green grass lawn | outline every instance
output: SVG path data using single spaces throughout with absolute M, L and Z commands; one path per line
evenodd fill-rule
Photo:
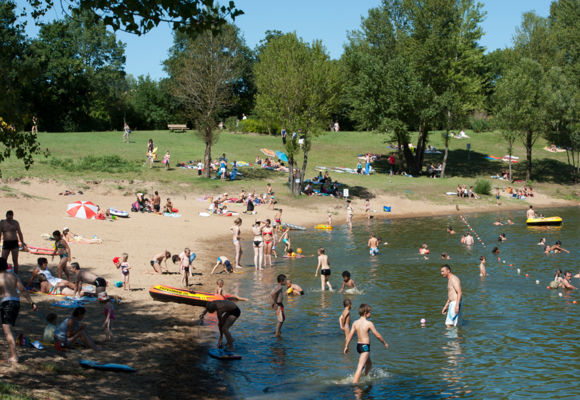
M 33 166 L 26 172 L 21 161 L 12 158 L 0 165 L 4 178 L 24 178 L 28 177 L 49 178 L 71 183 L 92 180 L 115 182 L 119 190 L 143 183 L 155 182 L 163 186 L 189 190 L 193 187 L 203 191 L 225 187 L 232 192 L 243 187 L 247 189 L 254 185 L 260 188 L 267 182 L 272 182 L 279 191 L 286 181 L 286 174 L 250 168 L 239 168 L 245 178 L 240 181 L 223 183 L 198 177 L 196 171 L 177 168 L 166 171 L 160 161 L 167 150 L 171 152 L 171 165 L 203 158 L 205 145 L 195 133 L 171 133 L 167 131 L 143 131 L 131 133 L 131 143 L 121 143 L 122 132 L 50 133 L 40 133 L 38 137 L 42 148 L 48 150 L 48 157 L 38 155 Z M 379 173 L 369 176 L 331 173 L 332 178 L 348 185 L 354 195 L 366 196 L 373 191 L 397 193 L 412 198 L 428 198 L 437 201 L 444 192 L 454 190 L 458 183 L 472 185 L 477 177 L 489 178 L 508 166 L 504 162 L 484 159 L 488 155 L 503 157 L 507 152 L 505 143 L 498 133 L 477 133 L 466 131 L 470 139 L 451 139 L 446 179 L 410 178 L 385 174 L 385 163 L 377 163 L 376 168 Z M 384 154 L 390 153 L 388 136 L 369 132 L 330 132 L 314 138 L 306 177 L 315 176 L 316 166 L 356 168 L 358 154 L 368 152 Z M 541 138 L 534 147 L 534 186 L 559 197 L 571 197 L 574 191 L 570 181 L 565 153 L 551 153 L 542 149 L 548 144 Z M 253 162 L 258 155 L 263 156 L 259 149 L 284 150 L 280 137 L 275 136 L 222 132 L 212 149 L 213 159 L 225 152 L 229 160 Z M 520 163 L 514 165 L 514 178 L 525 177 L 525 149 L 520 141 L 514 145 L 514 155 L 520 157 Z M 150 137 L 158 148 L 158 160 L 152 170 L 144 166 L 147 143 Z M 428 143 L 443 151 L 443 138 L 440 132 L 432 132 Z M 426 155 L 425 162 L 439 162 L 444 158 L 442 154 Z M 492 186 L 506 187 L 504 182 L 492 180 Z M 469 163 L 466 149 L 468 142 L 471 146 Z

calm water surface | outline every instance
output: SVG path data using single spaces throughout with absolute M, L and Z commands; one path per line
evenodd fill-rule
M 239 303 L 243 315 L 233 328 L 237 352 L 243 355 L 243 360 L 235 362 L 208 361 L 208 369 L 231 380 L 239 398 L 274 399 L 409 399 L 413 398 L 534 399 L 580 398 L 580 385 L 576 384 L 580 371 L 580 303 L 580 292 L 562 293 L 545 289 L 557 267 L 578 273 L 580 266 L 580 213 L 578 208 L 550 209 L 546 214 L 564 217 L 562 228 L 526 228 L 524 212 L 503 212 L 501 219 L 512 218 L 516 225 L 492 226 L 496 213 L 467 216 L 469 222 L 488 247 L 477 243 L 472 249 L 461 245 L 459 240 L 466 227 L 457 216 L 417 219 L 371 220 L 348 229 L 341 225 L 331 232 L 319 231 L 291 232 L 293 247 L 301 247 L 305 255 L 315 255 L 317 247 L 326 247 L 332 269 L 331 282 L 336 289 L 340 288 L 342 270 L 349 270 L 362 293 L 354 296 L 320 291 L 320 278 L 314 278 L 316 257 L 293 260 L 278 258 L 275 268 L 258 273 L 249 268 L 228 283 L 227 291 L 253 298 L 251 302 Z M 372 320 L 391 346 L 388 351 L 375 339 L 371 339 L 373 372 L 356 387 L 351 384 L 358 357 L 354 338 L 349 355 L 342 354 L 344 337 L 339 327 L 338 320 L 345 296 L 353 300 L 352 318 L 358 318 L 358 305 L 368 302 L 373 308 Z M 440 276 L 440 254 L 444 251 L 451 255 L 450 265 L 462 281 L 464 296 L 464 326 L 446 329 L 441 311 L 446 299 L 446 280 Z M 268 295 L 279 273 L 284 273 L 305 289 L 306 296 L 285 299 L 287 319 L 280 339 L 274 339 L 275 316 L 269 305 Z M 560 239 L 570 253 L 546 256 L 537 243 L 542 236 L 551 244 Z M 366 244 L 371 231 L 388 243 L 377 257 L 369 256 Z M 500 245 L 502 261 L 497 261 L 490 251 L 503 231 L 509 239 Z M 488 278 L 479 278 L 479 255 L 487 255 Z M 424 241 L 432 251 L 428 261 L 418 255 L 418 249 Z M 251 264 L 252 249 L 245 249 L 244 263 Z M 448 235 L 444 229 L 450 223 L 458 235 Z M 423 328 L 419 322 L 422 317 L 428 321 Z M 580 280 L 573 279 L 574 286 L 580 286 Z

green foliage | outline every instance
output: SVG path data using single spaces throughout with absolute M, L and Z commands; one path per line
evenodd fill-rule
M 491 127 L 489 121 L 490 118 L 485 111 L 477 111 L 470 115 L 469 120 L 469 124 L 471 129 L 476 132 L 479 133 L 486 131 L 489 131 Z
M 129 91 L 127 102 L 131 111 L 125 119 L 133 129 L 165 129 L 171 119 L 170 108 L 170 94 L 165 91 L 160 82 L 155 81 L 148 77 L 139 76 L 136 81 L 132 76 L 128 80 Z
M 124 67 L 125 60 L 123 44 L 116 41 L 115 35 L 106 31 L 105 25 L 97 22 L 94 14 L 75 14 L 60 21 L 56 21 L 42 26 L 37 39 L 33 41 L 31 47 L 40 75 L 36 80 L 34 91 L 34 107 L 38 114 L 39 124 L 42 130 L 53 131 L 99 130 L 112 129 L 122 126 L 122 95 L 126 90 Z
M 19 159 L 23 160 L 26 169 L 28 170 L 33 163 L 35 154 L 40 154 L 40 149 L 39 144 L 37 141 L 37 136 L 21 131 L 16 131 L 13 126 L 5 122 L 0 115 L 0 164 L 8 159 L 13 154 Z M 0 177 L 2 177 L 1 169 L 0 171 Z
M 32 8 L 32 17 L 37 18 L 44 15 L 56 5 L 60 4 L 63 13 L 67 14 L 71 12 L 78 11 L 95 13 L 104 24 L 116 30 L 121 30 L 140 35 L 148 32 L 163 22 L 171 24 L 174 30 L 192 33 L 198 33 L 208 30 L 212 30 L 217 33 L 220 27 L 224 25 L 228 17 L 234 18 L 244 13 L 237 9 L 233 1 L 229 1 L 225 6 L 212 1 L 199 0 L 160 1 L 158 0 L 118 1 L 84 0 L 79 2 L 72 0 L 64 0 L 57 2 L 50 0 L 26 0 Z
M 247 118 L 247 119 L 239 121 L 238 130 L 245 133 L 254 133 L 275 134 L 281 130 L 277 124 L 269 124 L 262 120 L 253 118 Z
M 491 183 L 486 179 L 478 178 L 475 183 L 474 188 L 475 193 L 482 195 L 489 195 L 491 192 Z
M 105 156 L 96 156 L 88 155 L 77 159 L 65 158 L 52 158 L 48 161 L 51 167 L 71 171 L 90 171 L 112 173 L 121 173 L 134 172 L 140 169 L 140 164 L 137 162 L 130 162 L 117 155 Z
M 240 131 L 238 126 L 240 121 L 239 120 L 236 116 L 229 116 L 224 122 L 225 127 L 228 131 L 232 132 L 236 132 Z

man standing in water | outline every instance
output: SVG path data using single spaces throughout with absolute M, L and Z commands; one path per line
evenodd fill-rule
M 530 205 L 529 208 L 526 213 L 527 219 L 533 219 L 537 217 L 536 213 L 533 208 L 533 205 Z
M 441 267 L 441 276 L 448 279 L 448 298 L 446 303 L 442 310 L 443 315 L 447 314 L 445 323 L 447 327 L 461 325 L 462 321 L 462 293 L 461 284 L 459 278 L 451 272 L 451 268 L 447 263 Z
M 281 337 L 281 328 L 285 320 L 284 308 L 283 301 L 283 290 L 286 286 L 286 276 L 283 274 L 279 274 L 277 278 L 278 283 L 275 287 L 270 294 L 272 308 L 276 311 L 277 319 L 277 323 L 276 328 L 275 337 Z
M 14 273 L 18 273 L 18 268 L 19 240 L 23 247 L 26 246 L 18 221 L 13 219 L 14 214 L 12 210 L 6 211 L 6 219 L 0 221 L 0 239 L 3 239 L 1 257 L 7 261 L 9 253 L 12 253 L 12 257 Z

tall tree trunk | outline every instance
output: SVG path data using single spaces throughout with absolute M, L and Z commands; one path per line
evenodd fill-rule
M 302 168 L 301 168 L 299 176 L 300 180 L 300 183 L 296 185 L 295 191 L 294 194 L 298 196 L 299 196 L 303 187 L 305 173 L 308 161 L 308 151 L 306 150 L 305 149 L 304 154 Z
M 206 146 L 204 156 L 204 171 L 203 176 L 207 178 L 211 177 L 211 140 L 208 138 L 211 138 L 211 130 L 206 130 Z
M 513 147 L 511 143 L 509 143 L 508 148 L 508 154 L 509 158 L 508 162 L 509 174 L 509 181 L 512 182 L 512 157 Z
M 291 156 L 289 157 L 288 166 L 289 169 L 288 184 L 292 194 L 293 192 L 294 194 L 294 184 L 295 186 L 294 179 L 294 160 L 293 156 Z
M 445 178 L 445 173 L 447 160 L 448 156 L 449 142 L 449 130 L 446 131 L 445 140 L 445 149 L 440 176 L 441 178 Z
M 526 177 L 526 181 L 528 181 L 531 179 L 532 163 L 532 148 L 533 144 L 532 139 L 533 133 L 531 132 L 527 132 L 526 135 L 526 154 L 527 160 Z

